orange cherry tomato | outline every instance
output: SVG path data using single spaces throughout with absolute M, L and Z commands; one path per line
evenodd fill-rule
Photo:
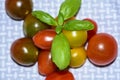
M 79 47 L 84 45 L 87 39 L 87 31 L 83 30 L 77 31 L 73 31 L 63 30 L 63 33 L 67 38 L 70 44 L 70 47 L 73 48 Z
M 86 49 L 85 51 L 84 47 L 77 47 L 79 48 L 75 48 L 71 49 L 71 58 L 70 67 L 74 67 L 73 68 L 82 66 L 85 62 L 86 60 Z

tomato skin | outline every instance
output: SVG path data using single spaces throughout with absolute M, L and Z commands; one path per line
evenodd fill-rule
M 57 71 L 52 73 L 45 78 L 45 80 L 75 80 L 73 74 L 70 72 L 66 70 L 62 71 Z
M 77 68 L 75 67 L 80 67 L 81 66 L 85 63 L 87 55 L 86 54 L 86 49 L 85 51 L 84 47 L 77 47 L 79 48 L 75 48 L 71 49 L 71 60 L 70 67 Z
M 84 45 L 87 39 L 87 31 L 82 30 L 80 31 L 73 31 L 63 30 L 63 33 L 67 38 L 70 44 L 70 47 L 73 48 L 79 47 Z
M 31 66 L 35 64 L 37 62 L 39 50 L 35 47 L 37 46 L 34 46 L 33 41 L 29 38 L 19 38 L 21 39 L 17 39 L 16 42 L 15 40 L 11 46 L 11 50 L 10 48 L 11 52 L 11 56 L 14 61 L 23 66 Z
M 40 51 L 40 53 L 38 57 L 38 69 L 39 73 L 43 75 L 47 75 L 57 70 L 57 69 L 56 65 L 52 62 L 51 58 L 51 54 L 50 51 L 45 50 L 41 50 L 43 51 Z
M 30 37 L 31 38 L 39 31 L 50 28 L 51 27 L 37 19 L 36 17 L 32 16 L 32 14 L 28 14 L 24 20 L 23 26 L 23 30 L 26 37 Z
M 88 43 L 87 50 L 87 55 L 89 59 L 91 62 L 92 63 L 96 65 L 97 66 L 106 66 L 110 64 L 115 60 L 117 56 L 117 52 L 118 48 L 116 40 L 110 35 L 106 33 L 101 33 L 94 35 L 90 40 Z
M 88 42 L 97 32 L 98 27 L 96 22 L 93 20 L 89 18 L 87 18 L 83 19 L 89 21 L 94 24 L 94 29 L 92 30 L 87 31 L 88 39 L 87 37 Z
M 42 49 L 45 49 L 50 50 L 52 44 L 53 38 L 54 38 L 56 34 L 55 30 L 50 29 L 46 29 L 46 30 L 39 31 L 39 32 L 34 35 L 36 36 L 33 36 L 33 41 L 36 46 Z
M 5 8 L 8 15 L 12 18 L 16 20 L 23 20 L 26 16 L 27 15 L 32 12 L 33 7 L 33 3 L 32 0 L 6 0 L 5 3 Z M 27 5 L 26 6 L 26 4 L 27 4 Z

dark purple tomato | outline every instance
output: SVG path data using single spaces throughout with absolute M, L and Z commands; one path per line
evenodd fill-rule
M 42 22 L 33 16 L 31 15 L 33 14 L 29 14 L 25 19 L 23 25 L 23 30 L 26 37 L 30 37 L 31 38 L 39 31 L 50 28 L 51 27 L 46 24 Z
M 19 64 L 23 66 L 31 66 L 35 64 L 38 58 L 38 53 L 39 53 L 38 49 L 34 46 L 33 41 L 29 38 L 19 38 L 21 39 L 17 39 L 16 42 L 15 40 L 11 46 L 11 56 L 14 61 Z
M 5 8 L 7 13 L 12 19 L 19 20 L 23 20 L 28 14 L 32 12 L 33 7 L 33 3 L 32 0 L 6 0 L 5 3 Z

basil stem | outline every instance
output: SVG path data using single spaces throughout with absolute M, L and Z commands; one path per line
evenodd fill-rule
M 57 26 L 55 30 L 57 34 L 60 34 L 63 28 L 63 26 Z

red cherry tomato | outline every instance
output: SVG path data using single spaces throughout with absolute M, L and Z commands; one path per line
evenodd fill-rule
M 42 49 L 50 49 L 51 47 L 52 42 L 54 37 L 55 37 L 56 33 L 54 30 L 50 29 L 45 29 L 47 30 L 40 31 L 37 33 L 36 34 L 33 38 L 33 41 L 36 46 Z
M 90 30 L 87 32 L 88 36 L 87 40 L 89 41 L 91 38 L 92 37 L 97 33 L 97 29 L 98 29 L 97 23 L 93 20 L 89 18 L 85 18 L 87 19 L 83 19 L 89 21 L 94 24 L 94 29 L 92 30 Z
M 45 51 L 40 51 L 40 53 L 38 57 L 38 69 L 39 73 L 43 75 L 47 75 L 57 70 L 57 69 L 56 65 L 52 62 L 51 57 L 50 51 L 44 50 Z
M 66 70 L 64 71 L 60 71 L 54 72 L 51 74 L 47 76 L 45 80 L 75 80 L 73 74 L 70 72 Z
M 90 61 L 97 66 L 106 66 L 113 62 L 116 58 L 117 56 L 117 51 L 118 49 L 116 40 L 111 35 L 104 33 L 101 33 L 97 34 L 91 38 L 89 42 L 88 43 L 87 51 L 87 55 Z

